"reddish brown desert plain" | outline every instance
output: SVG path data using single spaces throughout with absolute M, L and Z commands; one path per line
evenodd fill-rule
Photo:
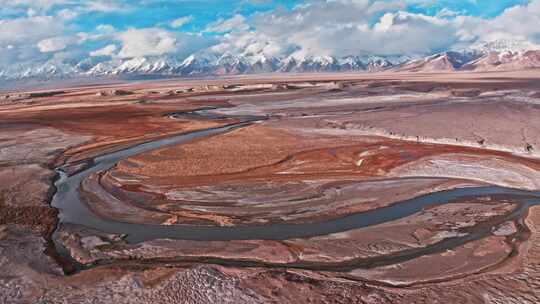
M 209 80 L 164 80 L 1 93 L 0 103 L 0 303 L 397 303 L 540 303 L 540 75 L 537 70 L 517 72 L 389 73 L 294 74 L 228 77 Z

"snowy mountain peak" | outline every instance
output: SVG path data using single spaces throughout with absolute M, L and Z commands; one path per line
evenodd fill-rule
M 525 40 L 511 39 L 497 39 L 499 40 L 494 40 L 477 44 L 472 46 L 471 49 L 474 50 L 486 53 L 493 52 L 501 53 L 508 52 L 523 52 L 529 50 L 539 50 L 540 46 Z
M 185 59 L 183 61 L 181 65 L 183 66 L 187 66 L 193 64 L 195 60 L 195 55 L 193 54 L 189 56 Z
M 281 72 L 372 72 L 388 70 L 416 72 L 427 72 L 467 70 L 491 70 L 540 68 L 540 47 L 531 43 L 518 40 L 496 40 L 459 51 L 449 51 L 431 55 L 426 57 L 355 55 L 339 57 L 325 55 L 317 56 L 299 56 L 271 57 L 261 53 L 235 54 L 230 52 L 218 53 L 211 51 L 202 51 L 183 58 L 172 55 L 137 57 L 124 59 L 105 57 L 88 58 L 79 62 L 55 60 L 51 60 L 41 64 L 16 64 L 0 70 L 0 79 L 11 80 L 32 78 L 43 79 L 60 78 L 77 76 L 96 77 L 110 75 L 137 75 L 195 76 L 228 75 Z

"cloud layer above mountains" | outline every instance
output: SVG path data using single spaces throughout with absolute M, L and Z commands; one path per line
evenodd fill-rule
M 115 0 L 110 1 L 54 0 L 0 0 L 0 67 L 58 61 L 67 62 L 102 57 L 112 60 L 148 56 L 174 55 L 181 59 L 200 51 L 258 56 L 297 57 L 316 55 L 344 56 L 351 55 L 414 56 L 426 55 L 445 50 L 466 47 L 480 42 L 509 38 L 540 44 L 540 0 L 527 1 L 513 0 L 494 1 L 404 0 L 330 0 L 296 1 L 229 1 L 215 0 L 193 1 L 161 0 L 157 1 L 139 0 L 135 1 Z

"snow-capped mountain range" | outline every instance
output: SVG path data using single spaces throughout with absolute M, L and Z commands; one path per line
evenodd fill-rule
M 409 61 L 393 67 L 389 70 L 397 71 L 418 72 L 431 72 L 444 71 L 448 72 L 455 71 L 498 71 L 519 70 L 540 68 L 540 46 L 527 42 L 508 40 L 499 40 L 491 42 L 473 46 L 467 49 L 456 51 L 449 51 L 432 55 L 427 57 Z
M 341 57 L 330 56 L 284 57 L 271 57 L 260 54 L 237 55 L 229 53 L 218 54 L 204 51 L 182 58 L 171 55 L 122 59 L 112 59 L 108 57 L 90 57 L 78 62 L 65 62 L 52 60 L 40 65 L 15 65 L 0 70 L 0 79 L 8 80 L 65 78 L 69 77 L 132 76 L 151 75 L 188 77 L 193 76 L 215 76 L 279 72 L 288 73 L 321 72 L 363 72 L 386 71 L 415 72 L 512 70 L 540 68 L 540 47 L 527 42 L 507 40 L 498 40 L 492 42 L 476 45 L 466 49 L 439 53 L 427 57 L 411 56 L 359 56 L 353 55 Z

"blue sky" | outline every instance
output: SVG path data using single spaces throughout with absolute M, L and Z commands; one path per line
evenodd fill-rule
M 411 11 L 431 15 L 437 15 L 440 11 L 445 9 L 472 16 L 491 18 L 495 17 L 502 13 L 506 9 L 518 5 L 523 5 L 528 3 L 528 0 L 447 0 L 431 1 L 408 1 L 411 2 L 409 9 Z
M 181 29 L 187 31 L 202 31 L 206 25 L 222 18 L 227 18 L 237 14 L 245 16 L 250 16 L 259 12 L 266 12 L 274 10 L 279 7 L 291 10 L 295 5 L 310 4 L 318 1 L 286 0 L 235 1 L 225 0 L 140 0 L 130 1 L 122 0 L 117 2 L 120 9 L 108 11 L 90 11 L 80 14 L 73 23 L 79 31 L 91 31 L 101 24 L 109 24 L 119 29 L 125 29 L 130 27 L 141 28 L 159 25 L 171 20 L 185 16 L 193 16 L 193 21 Z M 443 10 L 449 10 L 466 15 L 490 18 L 498 16 L 504 10 L 512 6 L 527 4 L 529 0 L 410 0 L 402 1 L 407 3 L 406 11 L 434 16 Z M 78 1 L 59 1 L 36 0 L 36 4 L 32 4 L 33 1 L 6 0 L 7 8 L 0 9 L 0 19 L 13 19 L 23 17 L 28 14 L 28 9 L 42 6 L 44 13 L 52 15 L 64 9 L 75 9 L 81 6 Z M 38 4 L 51 2 L 50 6 Z M 79 1 L 83 3 L 89 3 L 94 1 Z M 4 3 L 0 0 L 0 4 Z
M 536 44 L 540 43 L 540 0 L 311 0 L 242 0 L 238 1 L 218 0 L 92 0 L 0 0 L 0 67 L 16 64 L 43 62 L 51 60 L 61 61 L 119 59 L 146 56 L 174 55 L 183 58 L 194 52 L 228 52 L 240 54 L 262 54 L 266 56 L 345 55 L 360 54 L 383 55 L 410 55 L 427 54 L 442 50 L 456 48 L 496 39 L 517 39 Z
M 82 16 L 76 22 L 77 26 L 82 30 L 90 31 L 100 24 L 108 24 L 112 25 L 118 29 L 125 29 L 131 27 L 141 28 L 159 25 L 165 26 L 168 21 L 182 17 L 191 16 L 193 20 L 180 29 L 184 31 L 202 31 L 209 24 L 223 18 L 228 18 L 236 14 L 240 14 L 244 16 L 249 16 L 255 13 L 270 11 L 279 7 L 290 9 L 301 1 L 288 1 L 284 0 L 276 1 L 238 1 L 216 0 L 201 0 L 197 1 L 189 0 L 183 1 L 159 0 L 157 1 L 139 1 L 146 3 L 134 4 L 138 1 L 130 1 L 125 3 L 131 3 L 131 8 L 121 11 L 105 13 L 98 13 L 92 12 Z

